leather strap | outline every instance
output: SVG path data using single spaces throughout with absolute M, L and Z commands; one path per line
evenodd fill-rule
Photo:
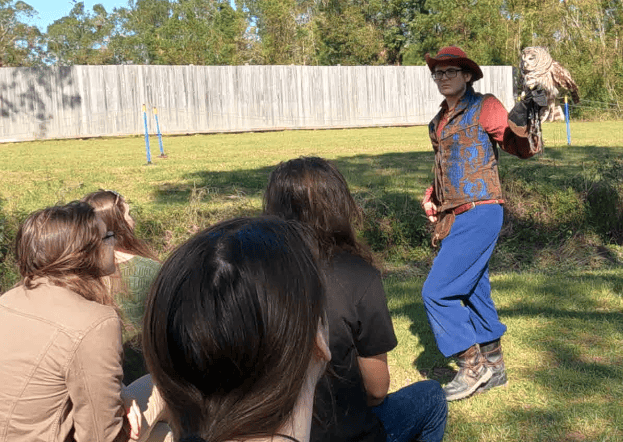
M 490 200 L 485 200 L 466 203 L 450 210 L 455 216 L 463 213 L 470 210 L 478 205 L 493 204 L 504 204 L 504 199 L 494 199 Z

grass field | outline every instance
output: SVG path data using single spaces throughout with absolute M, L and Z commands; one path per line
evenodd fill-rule
M 491 264 L 493 293 L 502 321 L 509 327 L 503 342 L 510 386 L 450 405 L 446 441 L 623 441 L 623 207 L 623 122 L 577 123 L 572 124 L 572 144 L 568 147 L 565 124 L 545 124 L 546 154 L 523 162 L 502 152 L 500 170 L 508 197 L 504 228 Z M 435 253 L 428 241 L 429 229 L 418 203 L 431 178 L 432 154 L 425 127 L 322 131 L 297 131 L 164 137 L 164 147 L 169 159 L 157 158 L 157 144 L 152 140 L 152 165 L 146 167 L 143 137 L 51 141 L 0 145 L 0 291 L 5 291 L 17 278 L 9 245 L 19 222 L 33 210 L 60 202 L 67 202 L 99 188 L 118 190 L 130 200 L 139 235 L 151 240 L 163 259 L 177 245 L 208 224 L 234 215 L 255 215 L 261 211 L 261 195 L 269 173 L 277 162 L 302 155 L 318 155 L 334 160 L 349 182 L 352 191 L 365 213 L 360 233 L 376 251 L 385 274 L 385 287 L 400 346 L 390 353 L 392 389 L 426 378 L 449 381 L 456 366 L 437 351 L 421 302 L 420 290 Z

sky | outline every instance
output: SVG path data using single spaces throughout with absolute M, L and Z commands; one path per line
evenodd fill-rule
M 36 17 L 28 21 L 29 24 L 38 26 L 43 33 L 47 30 L 47 26 L 51 24 L 56 20 L 68 15 L 71 10 L 74 6 L 76 2 L 69 0 L 23 0 L 28 4 L 34 8 L 38 13 Z M 83 0 L 87 12 L 92 12 L 94 5 L 99 3 L 103 5 L 107 12 L 111 12 L 116 7 L 126 7 L 128 4 L 128 0 Z

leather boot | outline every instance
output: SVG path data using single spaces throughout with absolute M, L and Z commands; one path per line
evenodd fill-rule
M 480 386 L 485 384 L 492 376 L 492 370 L 486 365 L 484 356 L 481 354 L 478 343 L 462 352 L 457 355 L 459 370 L 454 379 L 444 387 L 447 402 L 466 398 L 473 394 Z
M 481 353 L 485 359 L 485 365 L 491 369 L 492 373 L 492 377 L 486 384 L 482 385 L 477 389 L 477 393 L 482 393 L 492 388 L 500 386 L 507 386 L 508 384 L 507 376 L 505 370 L 505 366 L 501 346 L 500 339 L 482 344 L 480 346 Z

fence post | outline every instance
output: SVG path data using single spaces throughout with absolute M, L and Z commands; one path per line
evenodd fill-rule
M 148 165 L 152 164 L 151 162 L 151 158 L 149 140 L 149 136 L 147 122 L 146 110 L 146 106 L 144 103 L 142 106 L 143 115 L 144 119 L 145 139 L 146 150 L 147 164 Z
M 570 127 L 569 114 L 568 98 L 565 94 L 565 114 L 567 133 L 567 142 L 569 146 L 571 143 Z
M 157 113 L 157 109 L 154 105 L 153 110 L 153 115 L 154 113 L 157 129 L 157 133 L 159 142 L 159 146 L 160 150 L 161 153 L 159 157 L 162 158 L 167 158 L 167 156 L 164 152 L 163 148 L 162 137 L 159 126 L 159 122 Z

